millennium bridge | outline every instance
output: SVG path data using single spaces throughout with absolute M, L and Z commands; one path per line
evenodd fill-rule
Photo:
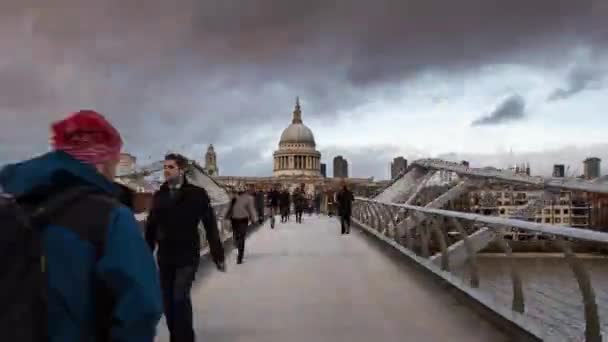
M 572 251 L 577 242 L 591 243 L 603 249 L 608 246 L 608 234 L 598 231 L 469 213 L 444 209 L 451 200 L 485 184 L 530 184 L 541 188 L 548 196 L 562 189 L 601 194 L 608 194 L 608 183 L 571 179 L 533 177 L 492 169 L 476 169 L 440 160 L 426 159 L 417 161 L 373 198 L 356 198 L 353 210 L 353 227 L 350 235 L 341 235 L 338 220 L 327 216 L 305 215 L 303 224 L 279 223 L 272 231 L 267 224 L 251 228 L 244 264 L 236 265 L 230 255 L 227 273 L 215 272 L 204 249 L 201 255 L 202 262 L 192 294 L 195 314 L 195 328 L 200 341 L 575 341 L 602 341 L 607 334 L 608 277 L 598 279 L 596 272 L 608 273 L 604 267 L 596 267 L 583 256 Z M 542 259 L 541 255 L 527 255 L 524 259 L 514 254 L 508 234 L 513 231 L 529 233 L 542 238 L 559 252 L 560 267 L 529 267 Z M 222 235 L 227 247 L 231 245 L 230 227 L 223 219 L 229 200 L 229 194 L 193 163 L 192 181 L 206 188 L 212 197 Z M 417 200 L 435 173 L 447 170 L 457 175 L 455 182 L 444 192 L 422 205 Z M 500 258 L 489 258 L 479 253 L 491 243 L 501 248 Z M 525 217 L 539 208 L 541 199 L 530 201 L 520 214 Z M 162 163 L 156 163 L 138 171 L 139 175 L 159 172 Z M 169 341 L 166 327 L 160 326 L 158 341 Z

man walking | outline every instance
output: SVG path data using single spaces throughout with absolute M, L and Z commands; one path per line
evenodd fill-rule
M 286 222 L 289 220 L 290 212 L 290 195 L 287 189 L 285 188 L 281 191 L 280 196 L 280 201 L 279 206 L 280 204 L 281 218 L 281 222 Z
M 4 341 L 40 341 L 63 342 L 98 341 L 130 341 L 153 342 L 157 324 L 162 314 L 161 292 L 154 260 L 142 236 L 132 211 L 118 201 L 119 189 L 113 182 L 122 144 L 120 134 L 101 114 L 84 109 L 51 126 L 53 151 L 26 161 L 5 167 L 0 173 L 0 188 L 14 197 L 20 206 L 33 213 L 33 227 L 43 247 L 34 248 L 43 254 L 38 257 L 28 254 L 26 259 L 11 251 L 11 226 L 2 224 L 3 238 L 0 242 L 0 262 L 3 271 L 0 287 L 4 292 L 0 301 L 3 312 L 0 319 Z M 30 277 L 13 284 L 15 271 L 24 264 L 15 262 L 17 257 L 30 262 L 39 261 L 38 267 L 23 268 L 30 273 L 39 270 L 40 276 Z M 37 302 L 34 289 L 46 294 L 43 301 Z M 50 215 L 35 216 L 45 211 Z M 32 317 L 38 317 L 37 322 L 32 322 Z M 32 252 L 22 248 L 21 253 Z M 23 279 L 25 273 L 17 271 Z
M 257 221 L 254 199 L 250 194 L 243 189 L 239 189 L 236 196 L 232 201 L 231 206 L 226 217 L 231 220 L 234 240 L 238 251 L 237 264 L 242 264 L 244 255 L 245 245 L 245 241 L 249 224 L 249 222 L 254 223 Z
M 354 197 L 352 193 L 348 188 L 346 182 L 343 182 L 342 188 L 337 195 L 336 198 L 338 213 L 340 217 L 341 229 L 341 234 L 350 234 L 350 227 L 352 207 L 352 202 L 354 201 Z
M 268 194 L 268 200 L 270 208 L 271 222 L 271 228 L 274 229 L 275 223 L 275 215 L 279 214 L 280 210 L 279 209 L 280 199 L 281 195 L 279 191 L 279 187 L 275 186 Z M 280 221 L 283 222 L 283 220 Z
M 217 220 L 208 195 L 204 189 L 188 183 L 185 174 L 189 160 L 178 154 L 167 154 L 163 166 L 165 181 L 154 196 L 146 227 L 146 239 L 153 252 L 158 244 L 158 260 L 166 320 L 172 342 L 195 342 L 190 291 L 199 265 L 201 244 L 198 226 L 202 220 L 213 259 L 219 271 L 225 271 L 224 260 L 224 251 L 217 226 Z
M 255 204 L 257 213 L 258 221 L 256 221 L 260 224 L 264 224 L 264 217 L 265 199 L 265 195 L 263 191 L 262 190 L 259 190 L 255 191 Z
M 303 190 L 301 188 L 297 188 L 294 192 L 293 197 L 294 206 L 296 218 L 296 222 L 298 223 L 302 223 L 302 216 L 305 204 L 306 198 L 305 198 Z

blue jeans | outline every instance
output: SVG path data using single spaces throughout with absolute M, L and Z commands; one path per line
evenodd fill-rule
M 195 275 L 198 268 L 198 263 L 194 265 L 180 266 L 176 267 L 172 265 L 159 265 L 160 276 L 164 305 L 166 322 L 170 333 L 170 342 L 195 342 L 195 334 L 193 328 L 193 318 L 191 296 L 190 294 Z

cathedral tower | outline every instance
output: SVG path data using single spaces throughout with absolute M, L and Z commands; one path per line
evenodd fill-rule
M 209 176 L 218 176 L 219 174 L 219 170 L 217 166 L 217 160 L 216 153 L 214 150 L 213 144 L 210 144 L 205 155 L 205 170 Z

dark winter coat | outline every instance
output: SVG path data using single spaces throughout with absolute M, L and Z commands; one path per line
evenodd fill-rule
M 164 183 L 154 195 L 152 208 L 149 214 L 146 226 L 146 240 L 153 251 L 158 243 L 158 256 L 159 264 L 173 265 L 177 267 L 196 264 L 200 258 L 201 242 L 198 226 L 201 220 L 204 226 L 212 257 L 216 263 L 224 261 L 224 248 L 218 230 L 216 217 L 206 190 L 191 184 L 185 180 L 179 190 L 172 197 L 168 184 Z
M 337 194 L 336 198 L 338 213 L 338 215 L 343 216 L 351 216 L 352 210 L 352 203 L 354 199 L 353 193 L 347 189 L 343 189 Z
M 141 235 L 138 224 L 131 210 L 125 206 L 119 205 L 112 211 L 108 220 L 107 234 L 103 256 L 97 258 L 95 246 L 66 227 L 56 224 L 51 224 L 45 228 L 43 238 L 44 248 L 48 265 L 48 324 L 51 342 L 73 342 L 82 341 L 84 336 L 96 341 L 94 329 L 100 320 L 96 315 L 96 285 L 102 283 L 109 287 L 115 302 L 111 320 L 110 340 L 115 341 L 153 342 L 157 324 L 162 314 L 161 293 L 157 270 L 152 256 Z M 59 188 L 73 186 L 87 186 L 109 195 L 118 196 L 118 188 L 89 165 L 82 163 L 62 151 L 48 153 L 24 162 L 5 167 L 0 173 L 0 186 L 7 192 L 17 196 L 30 193 L 42 188 Z

